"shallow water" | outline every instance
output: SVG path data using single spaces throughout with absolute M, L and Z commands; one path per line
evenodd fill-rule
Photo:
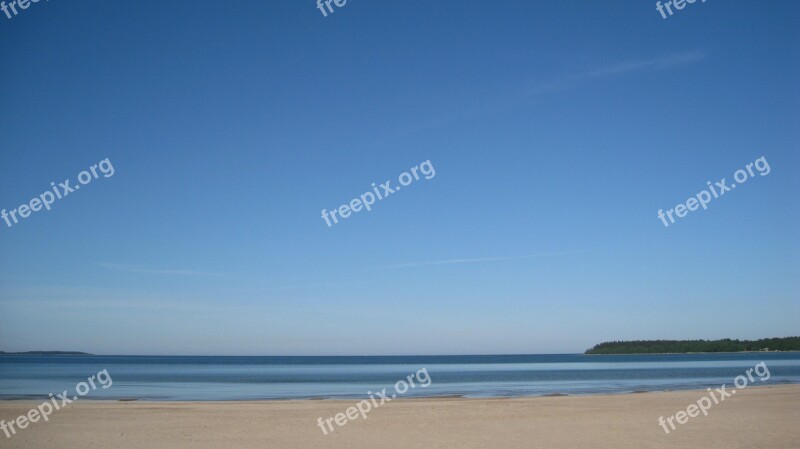
M 422 373 L 415 389 L 410 387 L 403 397 L 438 396 L 480 397 L 615 393 L 718 387 L 722 384 L 732 385 L 735 378 L 762 361 L 766 363 L 770 378 L 763 381 L 755 373 L 752 385 L 800 383 L 800 352 L 764 353 L 594 356 L 574 354 L 550 355 L 329 357 L 230 357 L 156 356 L 0 356 L 0 399 L 43 399 L 66 390 L 73 396 L 76 384 L 105 369 L 113 380 L 111 387 L 103 389 L 99 384 L 82 399 L 207 400 L 304 399 L 345 397 L 360 398 L 384 388 L 393 392 L 395 383 L 424 368 L 430 374 L 430 386 L 422 387 L 426 377 Z

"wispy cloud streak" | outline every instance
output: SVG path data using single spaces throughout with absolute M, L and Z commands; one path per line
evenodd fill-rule
M 640 71 L 668 69 L 698 62 L 704 60 L 706 55 L 698 50 L 685 53 L 670 55 L 652 59 L 619 62 L 592 70 L 567 76 L 561 80 L 543 83 L 524 89 L 521 95 L 528 97 L 566 90 L 576 87 L 583 82 L 594 79 L 606 78 Z
M 458 111 L 448 111 L 442 114 L 430 117 L 426 120 L 407 127 L 399 132 L 395 131 L 391 132 L 385 131 L 381 133 L 381 137 L 369 143 L 368 147 L 373 148 L 395 140 L 400 136 L 446 125 L 461 120 L 473 119 L 477 117 L 494 114 L 520 105 L 528 101 L 533 97 L 577 89 L 587 82 L 637 72 L 664 70 L 700 62 L 706 58 L 705 52 L 695 50 L 651 59 L 616 62 L 587 71 L 569 74 L 564 74 L 561 78 L 550 81 L 542 81 L 532 84 L 515 86 L 505 93 L 490 97 L 479 99 L 472 105 L 459 106 Z M 465 96 L 469 96 L 470 92 L 465 92 Z
M 448 265 L 453 264 L 476 263 L 514 260 L 527 259 L 540 257 L 572 254 L 584 252 L 589 250 L 573 250 L 571 251 L 554 252 L 515 256 L 506 256 L 494 257 L 474 258 L 452 259 L 430 261 L 412 262 L 392 265 L 383 267 L 387 269 L 414 267 L 436 265 Z
M 693 52 L 682 53 L 654 59 L 637 61 L 629 61 L 611 65 L 583 74 L 581 78 L 593 78 L 617 75 L 642 70 L 654 70 L 665 69 L 695 63 L 705 59 L 705 54 L 698 51 L 691 51 Z
M 221 275 L 218 273 L 203 272 L 184 269 L 155 269 L 129 266 L 125 265 L 108 263 L 96 263 L 96 265 L 113 270 L 136 273 L 164 275 L 189 276 L 216 276 Z

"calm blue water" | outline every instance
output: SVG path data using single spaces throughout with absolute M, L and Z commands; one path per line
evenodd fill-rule
M 339 357 L 215 357 L 133 356 L 0 356 L 0 399 L 38 399 L 67 390 L 73 396 L 76 384 L 105 368 L 113 380 L 111 388 L 90 391 L 83 399 L 204 400 L 240 400 L 306 398 L 364 398 L 368 391 L 393 390 L 395 382 L 426 367 L 432 381 L 429 387 L 409 389 L 403 397 L 458 395 L 474 397 L 614 393 L 717 387 L 724 383 L 731 385 L 734 378 L 760 362 L 766 362 L 771 378 L 763 382 L 756 377 L 752 385 L 800 383 L 800 352 L 788 353 L 594 356 L 578 355 L 435 356 Z

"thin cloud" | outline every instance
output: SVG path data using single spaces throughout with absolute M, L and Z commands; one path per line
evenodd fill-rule
M 669 69 L 702 61 L 706 57 L 704 53 L 699 51 L 693 51 L 684 53 L 670 55 L 652 59 L 619 62 L 585 72 L 567 76 L 561 80 L 544 83 L 523 90 L 523 96 L 528 97 L 566 90 L 577 87 L 582 82 L 593 79 L 606 78 L 640 71 Z
M 670 68 L 695 63 L 705 59 L 705 54 L 698 51 L 694 51 L 686 53 L 673 55 L 654 59 L 637 61 L 631 61 L 619 63 L 588 72 L 583 75 L 584 78 L 593 78 L 617 75 L 636 71 L 652 69 L 657 70 Z
M 574 250 L 570 251 L 542 253 L 518 256 L 505 256 L 495 257 L 473 258 L 453 259 L 430 261 L 412 262 L 392 265 L 383 267 L 387 269 L 425 266 L 436 265 L 443 265 L 488 262 L 527 259 L 539 257 L 554 256 L 579 253 L 589 251 L 587 250 Z
M 313 303 L 293 304 L 236 304 L 227 299 L 199 302 L 195 300 L 188 300 L 182 297 L 153 296 L 147 297 L 138 296 L 134 298 L 120 297 L 107 297 L 95 299 L 8 299 L 0 298 L 0 305 L 6 310 L 30 310 L 34 311 L 46 309 L 92 310 L 100 314 L 107 312 L 122 310 L 147 310 L 178 311 L 188 313 L 214 313 L 220 316 L 258 317 L 267 314 L 291 317 L 299 315 L 328 317 L 333 316 L 354 318 L 363 317 L 364 313 L 376 315 L 382 312 L 378 309 L 362 308 L 347 310 L 335 306 L 323 298 Z M 241 312 L 245 315 L 234 315 Z
M 96 263 L 96 265 L 106 268 L 114 270 L 135 273 L 153 274 L 162 275 L 189 276 L 217 276 L 221 274 L 215 273 L 197 271 L 185 269 L 156 269 L 137 267 L 118 264 L 106 263 Z
M 266 288 L 263 290 L 291 290 L 310 289 L 331 288 L 350 287 L 356 285 L 364 285 L 370 283 L 363 281 L 354 282 L 327 283 L 315 284 L 295 285 L 276 287 L 270 288 Z
M 687 65 L 699 62 L 706 58 L 705 53 L 696 50 L 649 59 L 616 62 L 591 70 L 570 74 L 566 74 L 560 78 L 549 81 L 541 81 L 532 85 L 518 86 L 503 94 L 481 99 L 474 104 L 461 107 L 457 112 L 451 111 L 442 115 L 433 116 L 424 121 L 409 126 L 401 132 L 389 136 L 385 133 L 379 138 L 369 144 L 372 148 L 390 141 L 396 140 L 399 136 L 427 129 L 436 128 L 455 122 L 498 113 L 517 106 L 524 103 L 533 97 L 567 91 L 574 89 L 581 88 L 583 84 L 595 80 L 614 77 L 636 72 L 663 70 Z

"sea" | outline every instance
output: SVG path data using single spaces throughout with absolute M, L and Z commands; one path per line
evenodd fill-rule
M 402 397 L 465 397 L 469 398 L 609 394 L 714 388 L 725 384 L 732 388 L 737 376 L 745 376 L 748 387 L 800 383 L 800 352 L 753 352 L 735 353 L 653 355 L 586 355 L 580 354 L 397 356 L 108 356 L 82 355 L 0 355 L 0 400 L 43 400 L 66 391 L 68 396 L 79 396 L 73 392 L 83 390 L 81 400 L 196 401 L 362 398 L 383 390 L 403 392 Z M 105 388 L 96 380 L 92 389 L 86 379 L 104 370 L 99 379 L 110 378 Z M 747 379 L 747 370 L 752 368 L 753 380 Z M 407 388 L 397 384 L 401 381 L 409 384 Z

